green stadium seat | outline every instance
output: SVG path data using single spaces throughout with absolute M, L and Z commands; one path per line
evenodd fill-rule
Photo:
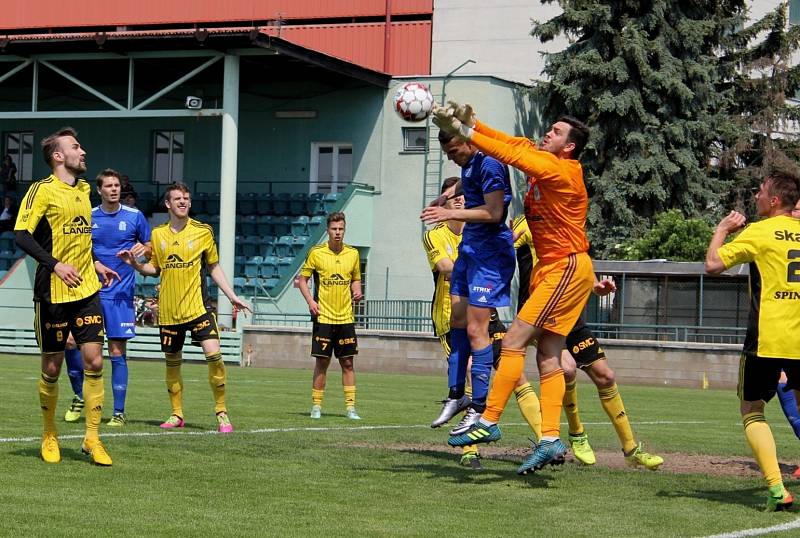
M 264 258 L 263 262 L 260 267 L 260 272 L 259 276 L 265 278 L 272 278 L 278 276 L 278 258 L 275 256 L 268 256 Z
M 278 193 L 273 201 L 273 214 L 280 216 L 290 215 L 291 193 Z
M 291 231 L 292 235 L 297 236 L 301 236 L 308 235 L 308 231 L 309 217 L 305 215 L 297 216 L 291 219 Z
M 255 278 L 259 276 L 259 268 L 263 261 L 263 257 L 259 255 L 256 255 L 249 258 L 245 264 L 245 276 L 248 278 Z
M 291 194 L 290 206 L 289 213 L 294 216 L 302 215 L 307 212 L 308 194 L 301 192 Z
M 275 252 L 278 257 L 285 257 L 293 255 L 293 236 L 289 235 L 285 235 L 278 238 L 275 247 Z
M 326 211 L 324 200 L 324 193 L 313 193 L 308 196 L 307 202 L 307 208 L 306 213 L 313 216 L 316 215 L 325 215 Z
M 248 215 L 243 217 L 241 225 L 241 233 L 246 236 L 251 235 L 261 235 L 258 230 L 257 217 L 254 215 Z
M 237 213 L 244 215 L 255 215 L 257 212 L 257 208 L 258 202 L 256 193 L 245 193 L 244 195 L 240 195 L 237 200 Z
M 257 196 L 258 205 L 257 203 L 257 213 L 260 215 L 271 215 L 273 212 L 273 206 L 275 198 L 275 195 L 271 193 L 259 193 Z

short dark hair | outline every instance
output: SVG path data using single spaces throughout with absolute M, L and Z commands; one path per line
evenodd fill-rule
M 439 130 L 437 137 L 440 144 L 443 145 L 447 144 L 455 138 L 455 135 L 446 132 L 442 130 Z
M 102 187 L 104 182 L 104 178 L 109 177 L 113 177 L 121 181 L 120 174 L 115 170 L 110 168 L 106 168 L 99 173 L 96 178 L 96 183 L 97 187 Z
M 567 142 L 571 142 L 575 145 L 575 149 L 571 153 L 571 157 L 574 159 L 578 159 L 589 139 L 590 131 L 586 124 L 574 117 L 567 115 L 563 115 L 556 120 L 556 122 L 563 122 L 569 124 L 571 128 L 567 136 Z
M 167 187 L 165 191 L 164 196 L 165 201 L 170 200 L 171 192 L 175 191 L 179 191 L 183 193 L 192 196 L 188 186 L 182 182 L 174 182 Z
M 41 142 L 43 157 L 48 166 L 53 167 L 53 163 L 52 159 L 53 153 L 60 150 L 58 139 L 64 136 L 71 136 L 77 139 L 77 131 L 71 127 L 62 127 L 60 130 L 44 138 Z
M 334 222 L 342 222 L 346 223 L 345 213 L 338 211 L 330 213 L 327 217 L 327 226 Z
M 460 179 L 461 178 L 456 176 L 452 176 L 447 178 L 443 181 L 440 192 L 440 194 L 442 194 L 449 188 L 457 183 Z
M 767 191 L 771 196 L 776 196 L 780 201 L 782 208 L 794 208 L 800 198 L 800 178 L 795 174 L 785 171 L 773 171 L 764 179 L 764 183 L 766 183 Z

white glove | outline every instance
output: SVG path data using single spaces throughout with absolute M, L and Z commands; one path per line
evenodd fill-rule
M 471 128 L 474 128 L 476 121 L 476 115 L 472 106 L 468 103 L 462 105 L 450 99 L 448 102 L 449 108 L 453 109 L 453 115 L 465 125 Z

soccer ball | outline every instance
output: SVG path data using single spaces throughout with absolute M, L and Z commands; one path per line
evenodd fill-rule
M 395 110 L 402 119 L 412 122 L 419 122 L 425 120 L 431 112 L 434 101 L 433 97 L 428 87 L 421 83 L 417 82 L 411 82 L 399 87 L 394 96 Z

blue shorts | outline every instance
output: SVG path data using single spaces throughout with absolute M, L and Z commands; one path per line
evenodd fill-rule
M 481 307 L 492 307 L 497 308 L 510 306 L 510 287 L 516 266 L 514 244 L 498 238 L 497 244 L 491 250 L 483 249 L 478 251 L 470 245 L 460 244 L 458 254 L 451 277 L 450 288 L 450 294 L 467 298 L 470 305 Z
M 122 339 L 126 340 L 135 337 L 135 314 L 133 298 L 109 298 L 101 297 L 101 303 L 107 339 Z

